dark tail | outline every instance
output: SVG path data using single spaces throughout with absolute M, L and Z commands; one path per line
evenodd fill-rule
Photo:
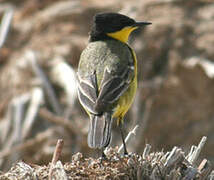
M 88 143 L 89 147 L 94 148 L 98 148 L 100 149 L 107 146 L 110 142 L 111 138 L 111 131 L 112 121 L 112 117 L 111 113 L 105 113 L 99 116 L 97 115 L 91 115 L 90 120 L 90 126 L 88 136 Z

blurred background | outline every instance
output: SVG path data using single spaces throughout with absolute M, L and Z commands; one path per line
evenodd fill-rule
M 136 52 L 138 60 L 138 72 L 139 85 L 135 101 L 130 111 L 126 116 L 124 125 L 127 134 L 138 124 L 137 136 L 128 145 L 129 152 L 142 153 L 146 143 L 152 144 L 152 151 L 170 150 L 174 145 L 179 146 L 188 151 L 193 144 L 197 145 L 203 135 L 209 137 L 201 156 L 214 162 L 214 36 L 214 0 L 110 0 L 106 1 L 94 0 L 30 0 L 0 0 L 0 144 L 0 170 L 7 170 L 13 162 L 21 159 L 28 163 L 41 164 L 48 164 L 51 160 L 57 139 L 64 139 L 64 145 L 62 157 L 63 162 L 70 161 L 71 156 L 77 152 L 82 152 L 85 157 L 97 157 L 98 152 L 87 147 L 88 117 L 81 107 L 77 99 L 76 84 L 76 79 L 75 75 L 81 51 L 86 47 L 93 16 L 99 12 L 118 12 L 129 16 L 137 20 L 149 21 L 154 24 L 134 33 L 128 42 Z M 113 136 L 111 146 L 120 146 L 122 142 L 115 122 L 113 126 Z

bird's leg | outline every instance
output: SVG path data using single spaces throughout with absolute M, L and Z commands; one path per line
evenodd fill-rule
M 119 126 L 119 127 L 122 139 L 124 150 L 124 155 L 128 155 L 128 152 L 126 147 L 125 140 L 124 133 L 122 125 L 122 121 L 120 119 Z
M 102 148 L 101 151 L 102 154 L 100 158 L 99 159 L 99 164 L 102 165 L 103 161 L 107 160 L 106 154 L 104 152 L 105 148 Z
M 106 154 L 104 152 L 105 148 L 102 148 L 101 152 L 102 150 L 102 154 L 101 159 L 105 160 L 106 158 L 107 160 Z

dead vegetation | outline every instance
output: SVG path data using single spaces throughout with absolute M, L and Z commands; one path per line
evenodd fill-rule
M 197 165 L 196 161 L 197 161 L 199 154 L 205 143 L 207 137 L 203 137 L 198 146 L 193 146 L 187 156 L 179 147 L 175 147 L 169 152 L 151 152 L 151 146 L 147 144 L 142 155 L 138 155 L 133 152 L 126 156 L 122 156 L 118 151 L 118 148 L 110 148 L 106 150 L 107 159 L 97 159 L 84 157 L 82 153 L 77 153 L 72 156 L 71 161 L 64 164 L 59 160 L 63 145 L 63 140 L 58 140 L 52 162 L 47 166 L 40 166 L 32 164 L 27 164 L 23 162 L 15 163 L 9 171 L 3 175 L 0 175 L 0 179 L 11 179 L 15 178 L 22 179 L 60 179 L 64 180 L 69 179 L 134 179 L 141 180 L 139 179 L 152 180 L 188 180 L 200 180 L 204 179 L 213 180 L 214 176 L 214 172 L 209 161 L 205 159 Z

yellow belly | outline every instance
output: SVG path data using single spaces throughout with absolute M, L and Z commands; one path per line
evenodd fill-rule
M 117 124 L 118 123 L 120 123 L 120 120 L 123 120 L 123 118 L 129 109 L 133 102 L 135 95 L 137 87 L 137 80 L 136 76 L 133 80 L 133 81 L 130 85 L 130 86 L 127 90 L 120 98 L 118 101 L 118 103 L 114 114 L 113 115 L 114 118 L 118 118 Z

